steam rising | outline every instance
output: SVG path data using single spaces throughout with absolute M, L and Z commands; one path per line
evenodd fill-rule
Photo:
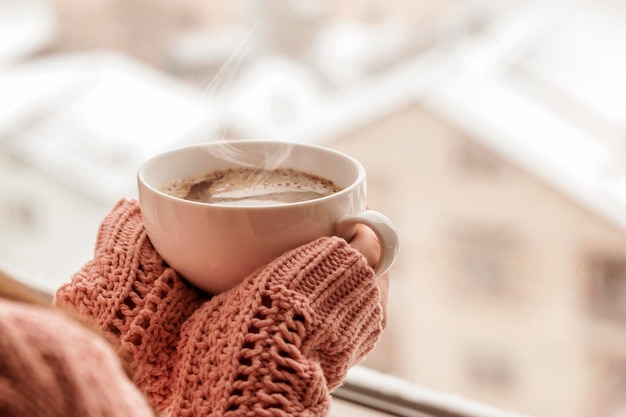
M 257 18 L 253 25 L 246 32 L 238 46 L 229 57 L 203 91 L 203 97 L 214 103 L 217 110 L 220 126 L 211 131 L 199 132 L 195 138 L 195 143 L 205 143 L 209 137 L 223 144 L 218 147 L 208 147 L 206 151 L 214 156 L 247 168 L 254 168 L 259 172 L 253 177 L 257 180 L 263 177 L 259 173 L 276 169 L 291 155 L 292 146 L 281 147 L 279 152 L 266 152 L 266 158 L 259 163 L 251 163 L 249 156 L 246 152 L 236 145 L 237 140 L 225 137 L 224 132 L 230 129 L 230 116 L 235 113 L 229 112 L 231 106 L 228 99 L 237 75 L 241 73 L 244 64 L 251 55 L 251 51 L 257 42 L 262 39 L 263 31 L 263 22 L 268 15 L 276 12 L 277 2 L 264 2 L 257 14 Z M 232 146 L 227 142 L 233 142 Z
M 246 168 L 255 168 L 261 170 L 273 170 L 281 166 L 284 161 L 288 159 L 292 152 L 293 146 L 287 143 L 278 149 L 271 152 L 267 149 L 263 151 L 264 156 L 262 161 L 259 163 L 248 162 L 251 160 L 250 154 L 237 145 L 237 140 L 232 141 L 224 141 L 221 146 L 207 147 L 207 152 L 213 156 Z
M 207 152 L 213 156 L 245 168 L 250 168 L 248 178 L 245 180 L 247 188 L 253 188 L 259 186 L 269 179 L 273 174 L 274 170 L 280 167 L 289 157 L 292 151 L 293 146 L 286 144 L 271 152 L 267 148 L 262 152 L 263 158 L 257 163 L 253 163 L 250 154 L 237 145 L 236 140 L 231 143 L 227 141 L 223 142 L 221 146 L 207 147 Z M 256 151 L 254 156 L 257 155 Z

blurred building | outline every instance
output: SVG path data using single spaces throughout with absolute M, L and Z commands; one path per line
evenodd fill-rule
M 603 72 L 621 68 L 623 55 L 598 53 L 625 35 L 612 24 L 618 20 L 606 10 L 583 2 L 569 9 L 537 3 L 487 33 L 464 44 L 453 53 L 437 58 L 439 68 L 430 67 L 428 58 L 376 84 L 385 87 L 340 106 L 354 111 L 342 113 L 340 127 L 328 133 L 330 145 L 360 158 L 368 170 L 371 204 L 396 220 L 403 238 L 400 259 L 393 272 L 389 329 L 367 364 L 427 386 L 534 415 L 573 417 L 611 417 L 624 415 L 624 394 L 626 390 L 626 192 L 623 161 L 624 111 L 621 77 L 601 77 Z M 573 36 L 572 27 L 585 28 L 597 41 L 579 50 L 563 38 Z M 519 67 L 521 53 L 528 59 L 523 64 L 536 69 L 534 80 L 543 82 L 541 89 Z M 559 60 L 559 55 L 579 63 L 570 67 Z M 363 105 L 376 101 L 380 106 Z M 532 60 L 540 52 L 542 60 Z
M 626 228 L 585 205 L 509 157 L 503 156 L 480 140 L 450 125 L 447 119 L 416 104 L 383 116 L 328 143 L 332 146 L 360 158 L 369 172 L 371 205 L 394 218 L 400 230 L 402 246 L 398 265 L 393 269 L 389 327 L 377 350 L 366 362 L 371 366 L 424 385 L 533 415 L 573 417 L 606 416 L 619 409 L 626 382 L 624 371 L 626 272 Z M 385 153 L 373 145 L 385 137 Z

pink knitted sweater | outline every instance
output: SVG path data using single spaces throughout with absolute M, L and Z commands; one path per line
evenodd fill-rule
M 129 351 L 137 371 L 135 381 L 157 410 L 171 416 L 322 416 L 328 414 L 329 393 L 341 383 L 349 367 L 360 361 L 372 349 L 382 330 L 382 308 L 373 272 L 362 255 L 340 238 L 322 238 L 289 252 L 247 277 L 235 288 L 212 298 L 186 283 L 156 253 L 147 237 L 136 200 L 121 200 L 103 222 L 98 233 L 94 259 L 86 264 L 56 295 L 56 303 L 91 319 L 97 327 L 118 339 L 122 349 Z
M 108 343 L 92 331 L 66 317 L 61 311 L 0 299 L 0 416 L 5 417 L 154 417 L 154 413 L 143 395 L 127 377 L 118 357 Z

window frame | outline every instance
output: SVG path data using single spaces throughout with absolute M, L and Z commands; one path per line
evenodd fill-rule
M 392 375 L 384 374 L 361 365 L 351 368 L 343 384 L 332 393 L 333 397 L 374 410 L 380 411 L 390 416 L 407 417 L 519 417 L 523 415 L 500 409 L 452 394 L 422 387 Z

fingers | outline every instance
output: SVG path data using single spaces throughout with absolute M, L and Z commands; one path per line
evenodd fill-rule
M 368 227 L 364 225 L 358 225 L 354 237 L 350 240 L 349 244 L 366 258 L 368 265 L 374 268 L 380 259 L 381 249 L 378 239 L 373 231 Z M 387 311 L 389 287 L 389 282 L 390 274 L 386 273 L 375 278 L 381 299 L 381 304 L 383 312 L 382 323 L 383 329 L 387 326 Z
M 368 227 L 362 224 L 357 224 L 354 236 L 348 243 L 365 257 L 370 267 L 374 268 L 378 263 L 380 259 L 382 249 L 379 241 L 375 233 Z M 383 329 L 386 328 L 388 316 L 387 312 L 390 278 L 390 272 L 384 274 L 376 277 L 376 281 L 381 299 L 381 304 L 383 312 L 382 323 Z M 371 205 L 367 204 L 366 209 L 371 209 Z
M 352 247 L 364 255 L 367 260 L 369 266 L 375 267 L 380 258 L 381 248 L 379 241 L 374 232 L 367 226 L 360 224 L 357 225 L 355 234 L 349 243 Z

